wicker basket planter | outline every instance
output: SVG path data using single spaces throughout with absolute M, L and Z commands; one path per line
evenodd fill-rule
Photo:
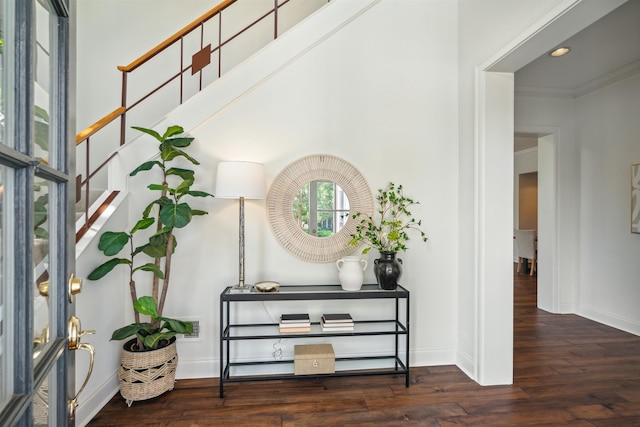
M 131 340 L 124 344 L 121 356 L 121 363 L 118 374 L 121 394 L 129 407 L 135 401 L 144 400 L 159 396 L 165 392 L 173 389 L 175 381 L 175 376 L 178 360 L 175 338 L 174 336 L 168 346 L 156 350 L 144 351 L 129 351 L 136 339 Z

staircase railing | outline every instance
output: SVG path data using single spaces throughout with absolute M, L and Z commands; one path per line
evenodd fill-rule
M 266 11 L 251 22 L 229 35 L 223 34 L 223 12 L 240 0 L 225 0 L 128 65 L 116 67 L 122 72 L 122 91 L 121 106 L 78 134 L 76 138 L 76 146 L 84 149 L 84 161 L 83 173 L 76 177 L 76 201 L 83 213 L 77 224 L 76 240 L 80 240 L 116 195 L 110 194 L 94 211 L 90 212 L 92 193 L 96 187 L 95 182 L 98 175 L 115 155 L 115 152 L 106 158 L 102 157 L 97 162 L 98 166 L 93 167 L 96 155 L 92 154 L 91 145 L 91 137 L 116 125 L 119 118 L 119 145 L 123 145 L 127 140 L 127 114 L 165 89 L 177 86 L 177 105 L 171 105 L 163 112 L 151 111 L 152 119 L 156 119 L 181 104 L 189 97 L 202 90 L 202 88 L 221 76 L 225 70 L 223 63 L 222 49 L 237 39 L 243 34 L 263 23 L 268 19 L 273 19 L 273 40 L 279 36 L 279 10 L 293 0 L 274 0 L 273 7 Z M 150 65 L 162 55 L 175 53 L 175 45 L 178 52 L 176 71 L 166 77 L 154 87 L 130 101 L 131 93 L 129 85 L 133 73 L 146 65 Z M 185 51 L 194 45 L 199 46 L 188 64 L 185 60 Z M 210 23 L 218 25 L 212 40 L 205 26 Z M 212 62 L 217 65 L 215 72 L 210 73 Z M 191 77 L 197 75 L 195 86 Z M 157 69 L 151 74 L 145 76 L 158 75 Z M 143 123 L 151 120 L 137 118 Z M 162 69 L 166 71 L 167 67 L 163 62 Z M 228 68 L 237 64 L 231 64 Z

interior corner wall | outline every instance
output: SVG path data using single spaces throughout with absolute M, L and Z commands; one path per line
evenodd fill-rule
M 555 206 L 555 212 L 543 212 L 539 214 L 539 230 L 556 228 L 557 242 L 538 242 L 541 247 L 546 246 L 548 250 L 557 254 L 557 261 L 546 268 L 554 271 L 539 271 L 539 277 L 543 276 L 549 280 L 549 289 L 545 289 L 545 294 L 549 297 L 539 301 L 540 307 L 553 312 L 564 313 L 574 312 L 577 298 L 579 261 L 578 251 L 580 210 L 579 205 L 579 177 L 580 169 L 578 145 L 575 135 L 575 102 L 574 98 L 515 95 L 515 132 L 528 132 L 543 135 L 554 134 L 555 143 L 548 150 L 554 150 L 555 165 L 538 162 L 539 180 L 544 181 L 546 173 L 555 176 L 555 189 L 557 193 L 550 202 L 551 206 Z M 551 224 L 543 224 L 547 217 Z M 539 193 L 539 198 L 546 197 L 544 193 Z M 540 207 L 546 206 L 546 203 L 540 203 Z M 538 268 L 543 269 L 543 261 Z M 538 156 L 542 155 L 539 147 Z
M 631 205 L 630 183 L 631 165 L 640 163 L 640 72 L 580 97 L 576 100 L 576 134 L 580 144 L 579 156 L 580 166 L 579 206 L 581 214 L 579 247 L 580 261 L 578 314 L 640 336 L 640 313 L 636 304 L 640 299 L 638 254 L 640 254 L 640 234 L 631 233 L 630 219 Z
M 526 96 L 516 98 L 516 131 L 529 131 L 538 128 L 555 129 L 557 140 L 556 144 L 557 204 L 559 312 L 573 312 L 608 325 L 640 335 L 640 316 L 633 304 L 640 296 L 637 287 L 637 264 L 634 257 L 640 250 L 640 237 L 630 232 L 630 164 L 640 161 L 640 130 L 637 119 L 640 110 L 639 99 L 640 75 L 636 74 L 573 99 Z

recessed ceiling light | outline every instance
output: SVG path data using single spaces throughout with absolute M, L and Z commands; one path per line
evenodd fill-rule
M 555 57 L 560 57 L 565 55 L 569 53 L 570 52 L 570 48 L 568 47 L 561 47 L 556 49 L 555 49 L 549 53 L 550 56 Z

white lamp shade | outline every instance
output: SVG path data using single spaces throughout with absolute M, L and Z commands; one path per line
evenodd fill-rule
M 266 188 L 264 170 L 264 165 L 259 163 L 239 161 L 227 161 L 218 163 L 215 191 L 214 196 L 217 198 L 238 198 L 242 197 L 246 199 L 264 199 L 266 196 Z

